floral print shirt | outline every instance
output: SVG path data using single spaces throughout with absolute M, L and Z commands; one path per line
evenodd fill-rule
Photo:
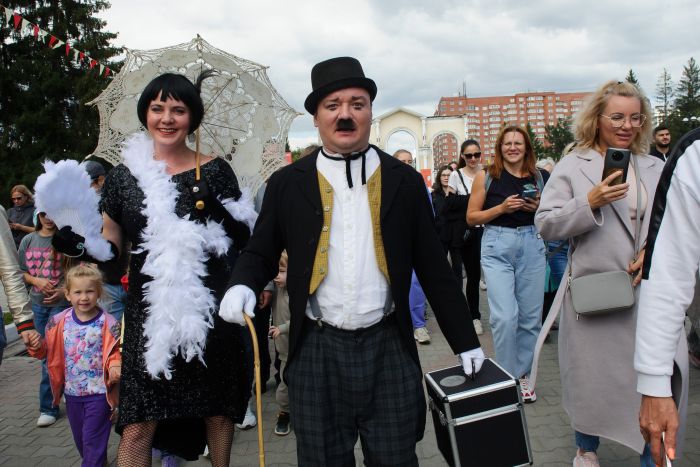
M 102 330 L 104 323 L 103 311 L 89 321 L 83 322 L 78 319 L 73 309 L 65 318 L 63 335 L 65 358 L 65 394 L 72 396 L 83 396 L 107 393 L 104 381 L 102 350 L 103 345 Z

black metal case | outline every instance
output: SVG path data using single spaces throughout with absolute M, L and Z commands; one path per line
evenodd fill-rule
M 434 371 L 425 374 L 430 409 L 434 423 L 438 447 L 449 465 L 453 467 L 472 466 L 508 467 L 533 464 L 519 382 L 491 359 L 486 359 L 474 381 L 466 376 L 461 365 Z

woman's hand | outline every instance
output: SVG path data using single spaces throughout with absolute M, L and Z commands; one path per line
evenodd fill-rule
M 594 188 L 590 190 L 587 196 L 591 209 L 597 209 L 605 205 L 621 199 L 625 198 L 629 187 L 629 183 L 624 183 L 616 185 L 610 186 L 610 184 L 613 180 L 621 175 L 621 171 L 616 171 L 601 182 L 594 186 Z
M 539 206 L 540 200 L 539 196 L 536 198 L 523 198 L 524 202 L 523 206 L 520 210 L 527 212 L 536 212 Z
M 645 249 L 642 249 L 639 253 L 637 259 L 634 261 L 629 263 L 627 272 L 631 275 L 635 275 L 632 284 L 634 288 L 641 282 L 642 278 L 642 269 L 644 258 L 645 253 Z
M 517 195 L 512 195 L 506 198 L 500 206 L 503 214 L 512 213 L 524 207 L 526 203 L 520 196 L 516 194 Z

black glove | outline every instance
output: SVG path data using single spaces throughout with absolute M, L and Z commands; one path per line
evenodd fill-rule
M 52 245 L 55 250 L 65 255 L 66 256 L 75 258 L 83 256 L 86 252 L 84 245 L 85 238 L 73 232 L 71 226 L 65 226 L 53 234 Z
M 211 220 L 216 222 L 222 224 L 227 235 L 232 238 L 236 249 L 240 250 L 246 245 L 250 235 L 250 231 L 248 227 L 245 223 L 235 220 L 233 217 L 209 188 L 205 180 L 200 180 L 190 187 L 190 191 L 195 202 L 204 201 L 204 209 L 195 209 L 197 217 L 204 223 L 207 217 Z
M 52 241 L 52 245 L 55 250 L 71 258 L 79 258 L 81 261 L 94 263 L 99 265 L 117 261 L 119 257 L 119 253 L 118 249 L 114 243 L 109 242 L 113 257 L 106 261 L 101 261 L 94 258 L 89 254 L 84 245 L 85 239 L 80 235 L 72 231 L 72 226 L 65 226 L 54 234 Z

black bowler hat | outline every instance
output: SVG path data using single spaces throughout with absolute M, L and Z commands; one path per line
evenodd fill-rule
M 371 102 L 377 95 L 377 88 L 374 81 L 365 77 L 361 64 L 357 59 L 350 57 L 337 57 L 319 63 L 314 66 L 311 72 L 312 92 L 305 100 L 304 107 L 310 114 L 315 115 L 319 102 L 327 95 L 338 90 L 353 87 L 363 88 L 369 92 Z

